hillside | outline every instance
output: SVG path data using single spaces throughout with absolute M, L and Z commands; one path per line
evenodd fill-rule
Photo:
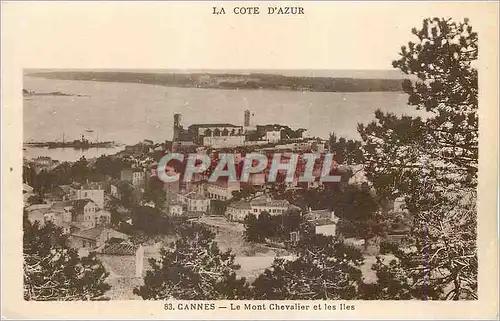
M 137 72 L 99 71 L 55 71 L 51 72 L 40 72 L 30 73 L 29 76 L 51 79 L 108 82 L 120 82 L 150 84 L 174 87 L 185 87 L 231 89 L 258 89 L 327 92 L 376 92 L 387 91 L 392 92 L 401 91 L 402 79 L 369 79 L 325 77 L 301 77 L 259 73 L 252 73 L 244 75 L 235 74 L 183 73 L 159 73 Z

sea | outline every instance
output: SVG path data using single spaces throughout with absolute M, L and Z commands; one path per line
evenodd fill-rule
M 28 95 L 23 97 L 23 141 L 57 141 L 78 139 L 82 135 L 91 141 L 113 141 L 124 144 L 134 144 L 145 139 L 160 143 L 173 138 L 173 114 L 181 113 L 181 122 L 184 127 L 198 123 L 229 123 L 242 126 L 246 108 L 251 111 L 251 125 L 262 124 L 283 124 L 295 128 L 305 128 L 308 136 L 327 138 L 332 133 L 350 139 L 360 139 L 357 129 L 359 123 L 366 124 L 374 120 L 374 114 L 377 109 L 399 115 L 422 115 L 415 108 L 407 105 L 408 96 L 402 92 L 367 92 L 359 93 L 323 92 L 308 92 L 277 90 L 249 90 L 184 88 L 135 83 L 82 81 L 49 79 L 25 75 L 23 89 L 40 93 L 60 92 L 69 96 L 43 95 Z M 25 147 L 24 156 L 28 158 L 47 156 L 60 161 L 75 161 L 83 155 L 89 158 L 117 153 L 122 147 L 76 150 L 72 148 L 56 149 Z M 325 76 L 329 73 L 307 73 L 301 72 L 305 75 Z M 363 73 L 353 71 L 352 76 L 362 78 Z M 290 71 L 281 74 L 295 75 Z M 349 72 L 343 71 L 342 76 L 346 76 Z

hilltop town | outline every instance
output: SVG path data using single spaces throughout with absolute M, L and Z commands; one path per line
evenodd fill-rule
M 148 140 L 129 146 L 119 153 L 88 160 L 83 158 L 73 163 L 61 163 L 48 157 L 25 160 L 24 173 L 24 187 L 25 215 L 30 222 L 51 222 L 60 227 L 72 246 L 78 250 L 81 257 L 95 252 L 110 274 L 111 291 L 107 294 L 113 299 L 138 299 L 131 293 L 134 287 L 140 285 L 149 265 L 148 259 L 158 257 L 161 248 L 177 238 L 175 228 L 187 221 L 197 222 L 215 233 L 218 244 L 224 250 L 230 249 L 235 253 L 237 263 L 241 265 L 238 275 L 252 280 L 272 264 L 275 257 L 292 259 L 294 254 L 290 249 L 306 232 L 338 237 L 340 217 L 336 215 L 334 199 L 352 193 L 363 193 L 366 189 L 362 168 L 357 162 L 355 141 L 338 140 L 334 135 L 328 140 L 315 137 L 305 137 L 305 131 L 278 124 L 251 124 L 251 111 L 245 110 L 243 125 L 225 123 L 193 124 L 184 129 L 180 113 L 173 116 L 173 140 L 159 143 Z M 250 175 L 248 182 L 244 183 L 221 180 L 209 183 L 205 174 L 196 174 L 191 182 L 179 181 L 167 183 L 158 180 L 156 173 L 159 159 L 168 152 L 183 153 L 197 152 L 216 159 L 219 152 L 229 152 L 243 154 L 250 152 L 275 153 L 314 153 L 320 155 L 331 150 L 336 152 L 338 163 L 336 169 L 343 177 L 339 184 L 328 185 L 317 180 L 305 183 L 298 181 L 267 183 L 265 172 Z M 366 236 L 361 231 L 343 235 L 345 242 L 362 250 L 372 263 L 379 252 L 380 242 L 376 235 Z M 402 221 L 389 232 L 394 241 L 405 233 L 404 211 L 395 203 L 384 210 L 399 213 Z M 367 265 L 366 279 L 374 278 Z
M 376 37 L 367 42 L 362 19 L 331 29 L 347 37 L 321 41 L 315 66 L 366 66 L 379 60 L 407 76 L 392 80 L 315 77 L 319 71 L 286 71 L 303 77 L 249 73 L 240 75 L 205 72 L 184 73 L 96 70 L 71 71 L 55 69 L 25 77 L 23 86 L 37 88 L 23 91 L 23 133 L 31 141 L 24 144 L 22 225 L 23 233 L 23 297 L 25 301 L 158 300 L 157 307 L 170 316 L 186 310 L 230 310 L 233 300 L 295 300 L 290 304 L 242 304 L 245 310 L 300 310 L 308 305 L 296 302 L 310 299 L 311 306 L 328 311 L 354 310 L 354 306 L 339 300 L 452 300 L 483 301 L 478 291 L 495 276 L 484 274 L 478 280 L 478 269 L 489 262 L 479 259 L 478 234 L 492 235 L 494 227 L 478 223 L 478 191 L 485 202 L 494 200 L 488 188 L 478 190 L 479 175 L 478 34 L 468 18 L 458 20 L 438 14 L 408 31 L 408 41 L 388 60 L 392 46 Z M 85 137 L 67 142 L 64 129 L 69 127 L 72 135 L 98 129 L 102 137 L 126 141 L 130 145 L 101 148 L 96 130 L 95 145 Z M 399 41 L 403 20 L 397 11 L 397 20 L 381 19 L 379 29 L 388 41 Z M 11 150 L 5 187 L 16 189 L 16 149 Z M 15 255 L 16 227 L 6 228 L 9 253 Z M 261 52 L 257 60 L 269 54 L 274 63 L 290 50 Z M 17 197 L 11 192 L 5 207 L 14 216 Z M 57 135 L 62 128 L 62 142 L 32 141 Z M 482 217 L 495 214 L 491 206 L 481 206 Z M 66 97 L 65 93 L 89 93 L 88 97 Z M 358 59 L 357 64 L 346 64 L 340 57 Z M 12 279 L 10 292 L 15 293 L 18 278 Z M 295 34 L 287 29 L 289 40 L 297 44 Z M 309 53 L 316 53 L 314 40 L 309 42 Z M 236 48 L 230 55 L 252 47 Z

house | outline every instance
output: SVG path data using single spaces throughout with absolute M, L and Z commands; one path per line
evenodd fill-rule
M 63 227 L 63 232 L 68 231 L 70 223 L 72 219 L 72 211 L 73 207 L 68 205 L 68 202 L 58 202 L 51 204 L 41 204 L 30 206 L 26 208 L 28 220 L 33 224 L 36 220 L 42 225 L 49 221 L 55 224 L 56 226 Z
M 112 238 L 122 239 L 125 240 L 129 237 L 125 234 L 112 229 L 102 226 L 98 226 L 88 229 L 86 229 L 71 233 L 69 240 L 71 244 L 74 248 L 81 249 L 93 250 L 104 245 L 106 241 L 110 240 Z
M 73 211 L 74 209 L 71 201 L 59 201 L 51 204 L 51 211 L 57 214 L 59 218 L 58 222 L 59 221 L 62 223 L 68 223 L 72 221 Z
M 94 183 L 88 183 L 84 184 L 74 184 L 70 186 L 69 193 L 69 200 L 77 200 L 90 199 L 96 203 L 99 207 L 103 208 L 104 204 L 104 190 L 100 184 Z
M 117 199 L 121 199 L 121 193 L 117 185 L 113 183 L 110 186 L 110 192 L 111 196 L 117 198 Z
M 266 212 L 272 215 L 281 215 L 293 206 L 286 200 L 274 200 L 269 197 L 265 196 L 261 196 L 253 199 L 249 202 L 240 201 L 232 203 L 227 206 L 225 214 L 228 220 L 232 221 L 243 222 L 248 214 L 252 214 L 258 217 L 262 212 Z
M 337 222 L 331 219 L 327 218 L 320 218 L 322 219 L 309 220 L 308 223 L 314 230 L 315 234 L 321 234 L 327 236 L 335 236 L 336 232 Z
M 100 208 L 93 200 L 89 199 L 80 199 L 73 202 L 73 217 L 72 221 L 81 224 L 85 228 L 92 228 L 96 226 L 96 222 L 97 214 L 100 210 Z
M 71 233 L 71 224 L 66 222 L 64 222 L 60 224 L 59 227 L 61 227 L 63 235 L 67 235 Z
M 304 215 L 305 219 L 308 220 L 327 219 L 331 219 L 338 222 L 339 218 L 335 215 L 334 211 L 333 211 L 326 209 L 316 210 L 312 210 L 310 207 L 307 212 Z
M 134 168 L 132 174 L 132 185 L 135 186 L 139 186 L 144 184 L 145 182 L 145 173 L 143 170 L 136 168 Z
M 98 226 L 107 226 L 111 224 L 111 213 L 108 211 L 104 210 L 100 210 L 96 213 L 95 218 L 95 225 Z
M 240 184 L 241 183 L 237 182 L 217 181 L 215 182 L 208 182 L 206 185 L 206 194 L 210 199 L 215 200 L 229 200 L 233 197 L 232 194 L 233 191 L 240 191 Z
M 255 198 L 250 201 L 250 204 L 252 213 L 258 217 L 262 212 L 266 212 L 272 215 L 278 215 L 282 214 L 289 208 L 290 204 L 287 200 L 274 200 L 269 197 L 265 196 L 260 196 L 262 197 Z
M 142 277 L 144 269 L 144 248 L 140 245 L 134 245 L 127 242 L 123 242 L 119 243 L 114 243 L 106 244 L 102 247 L 96 250 L 96 258 L 105 264 L 110 273 L 111 273 L 116 277 Z
M 265 139 L 267 142 L 272 143 L 279 142 L 281 139 L 281 131 L 277 130 L 270 130 L 265 132 Z
M 50 208 L 36 208 L 29 211 L 27 211 L 27 217 L 29 221 L 33 224 L 37 221 L 42 225 L 51 220 L 52 219 L 52 215 L 50 215 Z
M 296 243 L 300 241 L 300 232 L 298 231 L 294 231 L 290 232 L 290 242 L 295 243 Z
M 129 168 L 124 168 L 126 169 L 122 169 L 120 173 L 120 180 L 125 181 L 132 182 L 133 169 Z
M 120 178 L 122 181 L 126 181 L 130 183 L 134 186 L 139 186 L 144 184 L 145 182 L 145 178 L 146 176 L 145 171 L 139 168 L 125 168 L 127 169 L 122 169 L 120 174 Z
M 210 200 L 204 196 L 195 192 L 188 192 L 186 193 L 181 193 L 177 194 L 177 199 L 182 205 L 184 210 L 191 212 L 202 212 L 207 213 L 210 208 Z
M 234 221 L 243 222 L 245 219 L 247 215 L 251 213 L 251 206 L 249 202 L 240 201 L 229 204 L 228 206 L 227 206 L 225 214 L 226 218 L 230 221 Z
M 303 215 L 309 225 L 314 231 L 317 234 L 322 234 L 328 236 L 336 236 L 336 229 L 339 219 L 334 212 L 326 209 L 317 210 L 313 210 L 309 208 L 308 212 Z
M 182 216 L 183 212 L 183 207 L 181 202 L 177 201 L 172 201 L 166 206 L 168 209 L 168 215 L 171 216 Z

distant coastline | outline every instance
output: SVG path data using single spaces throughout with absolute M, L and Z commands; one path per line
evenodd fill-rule
M 23 89 L 23 96 L 65 96 L 72 97 L 70 96 L 83 97 L 89 97 L 89 95 L 79 94 L 70 94 L 57 91 L 53 92 L 38 92 L 31 90 Z
M 31 72 L 28 76 L 50 79 L 86 81 L 135 83 L 157 85 L 172 87 L 223 89 L 255 89 L 324 92 L 402 92 L 402 79 L 374 79 L 339 77 L 315 77 L 287 76 L 275 74 L 261 73 L 238 74 L 228 73 L 166 73 L 119 71 L 54 71 L 50 72 Z

